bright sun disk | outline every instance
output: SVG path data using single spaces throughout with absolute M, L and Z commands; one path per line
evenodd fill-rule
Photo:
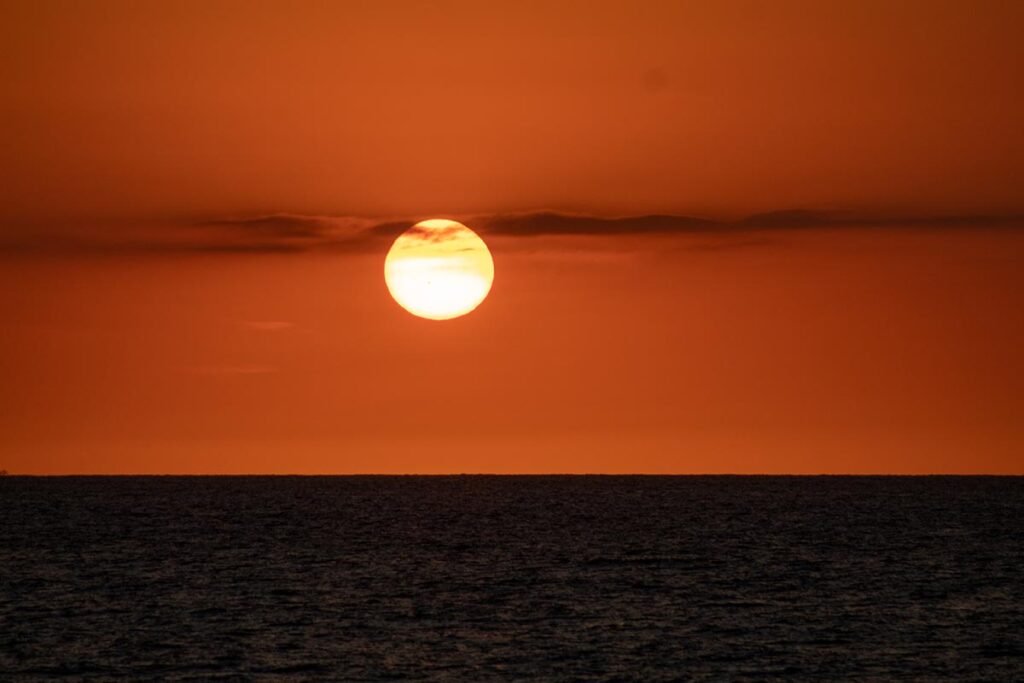
M 487 296 L 493 283 L 494 269 L 492 257 L 484 241 L 468 227 L 455 221 L 443 219 L 432 219 L 417 223 L 397 238 L 389 251 L 385 261 L 385 280 L 392 297 L 406 310 L 420 317 L 436 320 L 446 320 L 464 315 L 475 309 Z

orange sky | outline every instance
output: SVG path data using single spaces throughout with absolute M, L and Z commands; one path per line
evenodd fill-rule
M 0 144 L 0 467 L 15 472 L 1024 472 L 1024 139 L 1022 3 L 682 3 L 522 2 L 155 3 L 1 3 Z M 415 319 L 390 300 L 382 276 L 387 244 L 407 221 L 435 215 L 458 217 L 484 235 L 494 254 L 496 279 L 490 298 L 466 318 L 441 323 Z M 604 218 L 671 213 L 662 224 Z M 813 209 L 738 222 L 753 213 Z M 568 212 L 566 219 L 530 215 L 541 210 Z

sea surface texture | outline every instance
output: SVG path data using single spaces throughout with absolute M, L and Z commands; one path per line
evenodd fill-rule
M 153 679 L 496 680 L 707 680 L 1024 681 L 1024 478 L 754 477 L 214 477 L 30 478 L 0 477 L 0 679 Z

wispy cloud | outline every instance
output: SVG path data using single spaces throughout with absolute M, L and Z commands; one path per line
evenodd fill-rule
M 662 233 L 690 233 L 721 229 L 724 224 L 713 220 L 683 215 L 646 215 L 627 217 L 601 217 L 553 212 L 538 212 L 534 213 L 511 214 L 481 217 L 481 229 L 484 233 L 515 236 L 556 235 L 604 235 Z
M 736 220 L 728 221 L 684 215 L 661 214 L 620 217 L 603 217 L 553 212 L 541 212 L 477 217 L 483 233 L 515 236 L 572 235 L 594 236 L 614 235 L 670 234 L 725 235 L 732 236 L 764 231 L 850 227 L 917 227 L 921 228 L 1024 227 L 1024 215 L 904 215 L 866 214 L 849 211 L 816 211 L 797 209 L 758 213 Z
M 372 228 L 379 224 L 380 220 L 350 216 L 322 216 L 279 213 L 266 215 L 219 218 L 197 222 L 193 226 L 191 248 L 197 251 L 302 251 L 326 247 L 358 247 L 365 244 Z

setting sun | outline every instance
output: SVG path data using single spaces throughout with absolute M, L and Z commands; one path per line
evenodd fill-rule
M 493 261 L 485 242 L 475 233 L 459 222 L 443 219 L 432 219 L 419 222 L 396 239 L 387 256 L 385 263 L 385 281 L 392 296 L 406 310 L 420 317 L 436 320 L 446 320 L 464 315 L 475 309 L 488 296 L 494 277 Z
M 345 680 L 954 680 L 1024 683 L 1024 73 L 1024 0 L 543 0 L 274 0 L 0 0 L 0 150 L 0 646 L 0 680 L 286 679 Z

